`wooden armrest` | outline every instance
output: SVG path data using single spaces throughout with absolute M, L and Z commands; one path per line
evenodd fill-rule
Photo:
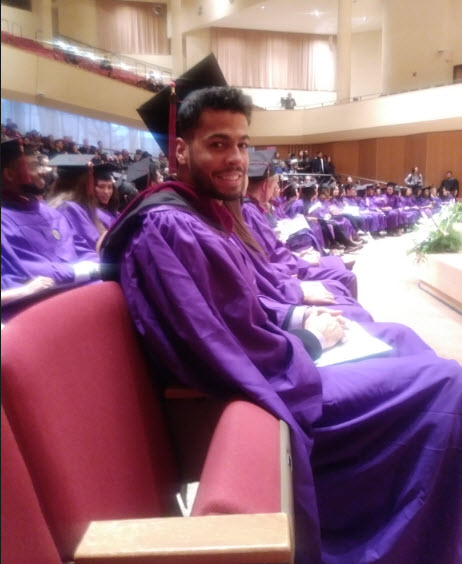
M 180 518 L 175 517 L 167 518 L 108 521 L 96 521 L 91 523 L 77 549 L 74 558 L 75 564 L 112 564 L 128 562 L 132 564 L 171 564 L 175 563 L 202 564 L 288 564 L 292 563 L 294 550 L 291 531 L 291 520 L 286 513 L 270 513 L 268 514 L 226 515 Z

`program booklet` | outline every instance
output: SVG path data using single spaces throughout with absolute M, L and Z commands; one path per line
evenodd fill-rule
M 344 340 L 333 347 L 324 351 L 319 359 L 315 361 L 316 366 L 320 367 L 343 363 L 370 357 L 392 350 L 392 347 L 379 339 L 372 336 L 357 323 L 350 321 L 345 331 L 345 336 Z

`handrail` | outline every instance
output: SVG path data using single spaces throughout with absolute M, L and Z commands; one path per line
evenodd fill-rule
M 348 173 L 337 173 L 333 174 L 325 173 L 301 172 L 290 170 L 292 171 L 284 171 L 279 175 L 285 180 L 289 180 L 294 177 L 310 177 L 314 179 L 321 177 L 325 177 L 334 178 L 337 182 L 341 176 L 348 178 L 349 176 L 353 178 L 357 181 L 360 180 L 368 182 L 366 183 L 381 184 L 385 185 L 389 182 L 376 179 L 372 179 L 355 175 Z
M 72 47 L 79 47 L 86 50 L 93 55 L 101 55 L 101 58 L 107 58 L 111 59 L 116 58 L 120 59 L 120 64 L 126 64 L 127 66 L 131 66 L 136 70 L 140 65 L 144 70 L 144 75 L 148 77 L 148 70 L 165 75 L 166 80 L 170 80 L 171 76 L 171 70 L 163 66 L 139 60 L 128 56 L 115 53 L 99 48 L 90 45 L 76 40 L 63 35 L 59 35 L 54 38 L 54 45 L 60 41 L 63 43 L 67 43 Z

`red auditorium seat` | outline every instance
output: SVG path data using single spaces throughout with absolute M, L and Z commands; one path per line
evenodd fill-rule
M 41 510 L 29 475 L 8 421 L 2 406 L 1 411 L 1 520 L 2 526 L 1 561 L 7 564 L 22 564 L 26 563 L 43 564 L 60 564 L 61 561 Z
M 71 290 L 34 305 L 9 321 L 2 332 L 2 403 L 25 462 L 46 521 L 62 561 L 75 560 L 76 564 L 117 561 L 121 554 L 132 554 L 130 562 L 224 562 L 290 562 L 292 557 L 290 456 L 287 426 L 248 401 L 237 400 L 226 403 L 209 422 L 211 442 L 203 445 L 198 433 L 197 451 L 205 456 L 187 479 L 200 481 L 192 518 L 180 518 L 174 502 L 186 474 L 180 463 L 183 446 L 170 427 L 172 412 L 168 419 L 144 359 L 119 286 L 110 281 Z M 196 421 L 192 418 L 187 425 L 188 449 L 193 450 Z M 2 506 L 3 523 L 9 521 L 11 508 Z M 20 561 L 11 556 L 2 562 L 12 564 Z

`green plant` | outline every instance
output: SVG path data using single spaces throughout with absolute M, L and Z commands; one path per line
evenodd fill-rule
M 456 253 L 462 251 L 462 201 L 445 206 L 437 215 L 421 220 L 415 233 L 414 245 L 408 252 L 408 254 L 415 253 L 418 261 L 424 260 L 427 254 L 438 253 Z

